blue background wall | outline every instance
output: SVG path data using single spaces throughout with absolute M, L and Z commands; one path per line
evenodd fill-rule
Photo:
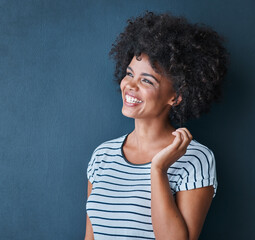
M 121 115 L 122 100 L 113 81 L 114 64 L 108 57 L 109 50 L 118 33 L 122 31 L 129 17 L 138 15 L 146 9 L 159 12 L 169 10 L 176 15 L 184 15 L 192 22 L 205 22 L 227 38 L 227 47 L 231 53 L 231 63 L 224 88 L 224 98 L 220 104 L 214 104 L 211 112 L 187 124 L 194 138 L 212 149 L 215 153 L 219 185 L 217 194 L 212 204 L 200 239 L 255 239 L 254 224 L 254 166 L 254 134 L 255 110 L 253 92 L 254 92 L 255 60 L 254 2 L 248 0 L 240 1 L 204 0 L 190 1 L 178 0 L 142 1 L 96 0 L 84 1 L 80 0 L 60 1 L 48 0 L 26 1 L 0 0 L 0 164 L 0 239 L 35 240 L 66 240 L 83 239 L 85 234 L 87 188 L 86 167 L 94 148 L 102 142 L 122 135 L 133 130 L 133 119 L 129 119 Z

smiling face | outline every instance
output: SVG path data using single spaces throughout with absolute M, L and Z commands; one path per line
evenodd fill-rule
M 142 53 L 140 57 L 141 60 L 137 60 L 135 56 L 133 58 L 127 68 L 126 75 L 122 80 L 120 86 L 122 92 L 123 104 L 122 113 L 126 116 L 132 118 L 139 119 L 143 118 L 144 119 L 157 118 L 160 116 L 165 119 L 168 117 L 168 113 L 174 101 L 175 96 L 176 96 L 171 83 L 166 77 L 154 71 L 149 62 L 149 58 L 147 54 Z

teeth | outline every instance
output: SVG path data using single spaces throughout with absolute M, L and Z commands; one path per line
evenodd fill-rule
M 138 98 L 134 98 L 128 95 L 125 96 L 127 102 L 132 103 L 140 103 L 143 101 L 136 99 Z

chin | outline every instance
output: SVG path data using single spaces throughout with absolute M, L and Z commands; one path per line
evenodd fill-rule
M 135 116 L 131 113 L 122 109 L 122 115 L 126 117 L 135 119 Z
M 128 117 L 133 117 L 131 115 L 133 114 L 129 114 L 124 110 L 122 108 L 122 115 Z

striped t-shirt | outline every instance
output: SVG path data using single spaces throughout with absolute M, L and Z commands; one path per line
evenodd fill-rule
M 92 224 L 95 240 L 132 239 L 132 240 L 141 239 L 155 239 L 151 218 L 151 186 L 150 171 L 151 163 L 139 164 L 133 164 L 126 159 L 123 153 L 123 144 L 129 134 L 126 134 L 118 138 L 104 142 L 95 149 L 88 164 L 87 173 L 87 178 L 93 185 L 92 191 L 87 201 L 86 207 L 88 215 Z M 185 154 L 169 167 L 167 173 L 172 193 L 175 198 L 175 192 L 213 185 L 214 189 L 214 197 L 217 189 L 216 167 L 214 155 L 211 149 L 192 139 Z

